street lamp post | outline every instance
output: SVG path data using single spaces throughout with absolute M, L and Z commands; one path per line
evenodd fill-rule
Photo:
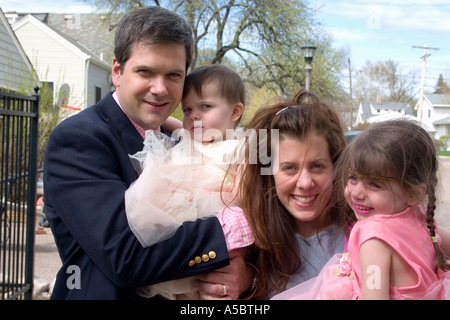
M 305 64 L 306 80 L 305 89 L 310 92 L 310 83 L 312 67 L 311 65 L 313 58 L 315 54 L 316 48 L 315 46 L 311 44 L 304 45 L 306 46 L 301 47 L 303 55 L 305 60 Z

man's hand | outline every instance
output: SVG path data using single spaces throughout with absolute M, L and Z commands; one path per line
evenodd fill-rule
M 251 285 L 254 274 L 254 270 L 244 260 L 240 251 L 238 250 L 234 250 L 229 253 L 230 261 L 230 265 L 216 270 L 215 271 L 197 276 L 196 287 L 198 288 L 200 295 L 200 299 L 205 300 L 231 300 L 238 299 L 240 295 L 246 291 Z

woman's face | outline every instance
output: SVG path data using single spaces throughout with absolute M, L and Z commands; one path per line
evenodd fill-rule
M 322 213 L 325 205 L 329 202 L 332 188 L 333 168 L 333 163 L 330 156 L 328 144 L 324 137 L 315 135 L 310 135 L 302 140 L 287 138 L 281 140 L 279 144 L 278 161 L 278 170 L 274 173 L 274 177 L 277 195 L 280 201 L 296 220 L 296 231 L 304 237 L 308 237 L 314 235 L 317 231 L 317 219 Z

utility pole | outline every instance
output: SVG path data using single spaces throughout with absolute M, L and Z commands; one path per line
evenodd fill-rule
M 427 57 L 431 55 L 432 54 L 427 54 L 427 50 L 439 50 L 439 48 L 431 48 L 426 45 L 424 46 L 412 46 L 412 48 L 415 48 L 424 49 L 424 56 L 420 58 L 423 58 L 423 63 L 422 76 L 421 87 L 419 104 L 418 117 L 419 121 L 419 125 L 421 124 L 422 120 L 422 112 L 424 93 L 424 83 L 425 79 L 426 63 Z

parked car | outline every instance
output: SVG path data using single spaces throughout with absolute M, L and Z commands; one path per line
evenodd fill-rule
M 345 132 L 344 133 L 344 134 L 347 140 L 347 144 L 348 143 L 355 137 L 360 133 L 363 131 L 347 131 Z

